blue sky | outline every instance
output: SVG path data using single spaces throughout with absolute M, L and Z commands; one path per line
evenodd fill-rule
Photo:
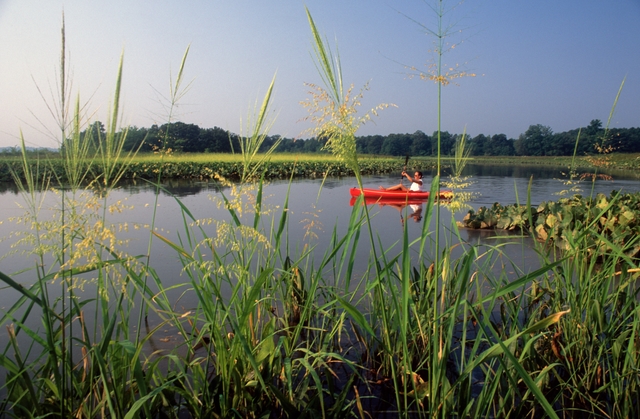
M 93 120 L 106 121 L 120 55 L 124 53 L 123 96 L 123 122 L 142 127 L 165 123 L 167 117 L 157 94 L 168 95 L 170 75 L 175 74 L 185 49 L 190 45 L 185 76 L 192 86 L 179 104 L 177 119 L 206 128 L 216 126 L 238 133 L 256 101 L 260 101 L 275 74 L 276 78 L 272 107 L 275 120 L 271 133 L 293 138 L 307 138 L 306 110 L 299 103 L 309 96 L 305 84 L 321 82 L 311 58 L 311 38 L 304 7 L 308 7 L 318 27 L 333 48 L 338 45 L 345 82 L 358 88 L 370 83 L 361 107 L 362 113 L 382 102 L 397 104 L 360 129 L 359 135 L 424 132 L 431 134 L 437 127 L 437 91 L 435 83 L 409 76 L 407 65 L 426 70 L 433 61 L 433 37 L 426 34 L 420 25 L 436 29 L 431 0 L 274 0 L 270 1 L 168 0 L 0 0 L 0 147 L 16 145 L 21 130 L 29 146 L 56 146 L 59 140 L 46 133 L 56 128 L 36 85 L 51 102 L 50 88 L 55 88 L 60 49 L 60 28 L 64 11 L 74 95 L 79 94 Z M 445 3 L 449 11 L 443 22 L 454 29 L 449 41 L 456 46 L 443 56 L 443 64 L 476 74 L 443 88 L 442 129 L 453 133 L 502 134 L 514 139 L 532 124 L 544 124 L 557 133 L 589 124 L 593 118 L 606 122 L 622 80 L 627 78 L 610 127 L 640 127 L 640 0 L 569 0 L 557 1 L 469 0 Z

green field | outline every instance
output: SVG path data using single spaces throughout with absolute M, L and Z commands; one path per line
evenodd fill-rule
M 239 179 L 242 172 L 243 163 L 241 154 L 139 154 L 124 166 L 122 179 L 131 179 L 140 178 L 157 180 L 159 174 L 161 179 L 171 179 L 176 178 L 210 180 L 218 176 L 232 181 Z M 326 176 L 353 176 L 354 172 L 347 164 L 338 160 L 332 154 L 272 154 L 262 168 L 266 179 L 283 179 L 303 177 L 312 178 L 320 178 Z M 577 170 L 588 171 L 610 171 L 615 170 L 632 171 L 640 169 L 640 156 L 633 154 L 613 154 L 597 159 L 593 157 L 577 157 L 573 163 Z M 468 163 L 473 164 L 537 166 L 541 165 L 566 168 L 572 165 L 572 157 L 513 157 L 477 157 L 469 158 Z M 385 157 L 359 156 L 360 171 L 362 175 L 393 173 L 402 170 L 405 158 Z M 55 154 L 49 154 L 43 157 L 34 156 L 31 166 L 35 169 L 37 164 L 42 175 L 49 173 L 53 178 L 65 182 L 64 159 Z M 11 169 L 22 178 L 22 160 L 18 157 L 0 157 L 0 181 L 12 182 Z M 409 170 L 429 170 L 436 167 L 437 158 L 409 157 Z M 89 175 L 87 180 L 97 180 L 102 176 L 96 159 L 85 159 L 82 163 Z M 442 162 L 444 167 L 453 163 L 453 158 L 443 157 Z

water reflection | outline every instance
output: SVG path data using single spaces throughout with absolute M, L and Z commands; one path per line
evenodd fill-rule
M 209 192 L 219 193 L 225 189 L 219 182 L 211 181 L 196 181 L 188 179 L 172 179 L 163 182 L 159 191 L 159 193 L 172 196 L 183 197 Z M 157 187 L 152 183 L 139 180 L 140 181 L 133 181 L 123 182 L 120 189 L 132 194 L 152 192 L 156 191 Z
M 319 258 L 331 244 L 332 231 L 343 232 L 347 230 L 354 207 L 350 206 L 349 188 L 356 186 L 355 178 L 331 178 L 326 180 L 308 179 L 297 179 L 292 182 L 276 181 L 264 185 L 265 207 L 273 208 L 273 215 L 262 220 L 266 229 L 280 218 L 285 197 L 289 194 L 287 215 L 289 241 L 293 249 L 307 245 L 314 246 Z M 178 232 L 185 226 L 180 207 L 174 198 L 178 198 L 193 214 L 196 219 L 221 221 L 230 220 L 229 212 L 211 202 L 227 189 L 216 182 L 174 180 L 163 184 L 158 200 L 157 213 L 152 212 L 156 188 L 152 183 L 141 181 L 127 183 L 111 193 L 110 200 L 126 202 L 133 210 L 108 215 L 111 223 L 141 226 L 139 230 L 122 231 L 123 238 L 129 239 L 129 254 L 146 254 L 149 232 L 144 226 L 155 216 L 157 225 L 168 238 L 178 240 Z M 473 209 L 498 202 L 504 205 L 526 201 L 529 193 L 532 204 L 559 199 L 557 192 L 567 187 L 554 178 L 558 171 L 554 169 L 472 165 L 467 169 L 472 181 L 469 191 L 477 193 L 469 204 Z M 409 206 L 384 202 L 370 206 L 372 227 L 384 246 L 396 246 L 403 234 L 402 223 L 408 221 L 409 241 L 421 238 L 423 223 L 426 219 L 423 205 Z M 21 200 L 14 184 L 4 184 L 0 189 L 0 254 L 7 255 L 11 250 L 10 234 L 21 227 L 7 220 L 11 216 L 22 215 L 23 211 L 13 203 Z M 181 268 L 174 253 L 164 245 L 154 244 L 152 257 L 159 265 L 156 269 L 171 278 L 180 278 Z M 611 181 L 583 182 L 586 196 L 592 191 L 610 194 L 613 189 L 626 192 L 639 192 L 640 181 L 615 178 Z M 492 243 L 504 236 L 517 240 L 516 236 L 499 231 L 464 230 L 460 235 L 469 244 Z M 452 214 L 445 208 L 441 208 L 440 226 L 433 219 L 425 231 L 432 232 L 439 228 L 451 235 L 452 223 L 463 218 L 465 213 Z M 29 267 L 29 258 L 17 256 L 0 260 L 0 272 L 11 273 Z M 363 177 L 363 186 L 375 188 L 397 181 L 397 174 Z M 369 257 L 369 250 L 363 246 L 357 252 L 364 271 Z M 204 227 L 205 234 L 216 235 L 215 227 Z M 46 201 L 46 207 L 55 207 L 55 202 Z M 312 236 L 307 229 L 311 224 L 315 230 Z M 242 222 L 252 224 L 253 217 Z M 530 176 L 534 179 L 529 186 Z M 48 199 L 58 199 L 53 195 Z
M 524 178 L 528 179 L 532 177 L 535 179 L 547 179 L 560 178 L 563 172 L 568 170 L 550 167 L 514 165 L 513 166 L 499 165 L 477 165 L 469 164 L 465 169 L 462 176 L 467 176 L 482 177 L 487 176 L 494 177 L 517 178 Z
M 462 176 L 481 177 L 485 177 L 537 179 L 566 179 L 569 169 L 565 167 L 559 167 L 535 165 L 523 165 L 519 164 L 509 165 L 476 164 L 470 163 L 463 170 Z M 614 179 L 623 180 L 638 180 L 640 176 L 640 172 L 625 170 L 598 169 L 598 173 L 609 175 Z M 451 169 L 448 167 L 442 168 L 442 177 L 451 176 Z M 579 173 L 592 173 L 593 169 L 578 170 Z M 435 170 L 431 172 L 431 176 L 435 175 Z
M 198 304 L 195 295 L 185 291 L 187 280 L 178 253 L 156 238 L 149 247 L 151 238 L 148 225 L 154 217 L 159 234 L 177 243 L 183 238 L 185 219 L 176 196 L 197 220 L 204 220 L 199 226 L 207 237 L 217 237 L 216 223 L 232 221 L 229 212 L 212 202 L 225 190 L 219 183 L 176 180 L 164 184 L 157 198 L 157 208 L 152 207 L 156 200 L 156 187 L 151 183 L 140 181 L 128 183 L 110 193 L 109 203 L 121 201 L 132 209 L 108 214 L 110 224 L 132 227 L 118 231 L 118 238 L 129 241 L 124 252 L 131 255 L 147 255 L 150 246 L 151 263 L 177 310 L 190 310 Z M 495 248 L 489 268 L 497 275 L 504 274 L 512 278 L 531 272 L 540 266 L 537 245 L 529 236 L 501 231 L 464 229 L 458 232 L 452 227 L 465 213 L 451 214 L 445 206 L 436 207 L 440 212 L 440 219 L 425 216 L 426 206 L 419 203 L 405 204 L 374 203 L 368 207 L 371 218 L 370 223 L 378 250 L 385 253 L 381 256 L 390 260 L 402 251 L 403 223 L 407 223 L 408 243 L 417 243 L 426 240 L 424 261 L 417 261 L 418 250 L 413 245 L 410 250 L 413 263 L 429 263 L 435 253 L 445 248 L 452 248 L 452 257 L 458 257 L 470 246 L 478 246 L 481 254 Z M 363 208 L 351 206 L 349 188 L 356 186 L 355 178 L 333 178 L 324 180 L 298 179 L 292 182 L 278 181 L 266 184 L 264 188 L 264 206 L 273 211 L 260 219 L 265 230 L 277 226 L 284 213 L 287 219 L 287 253 L 294 257 L 313 247 L 314 264 L 323 258 L 327 250 L 334 247 L 333 232 L 340 238 L 347 232 L 354 212 Z M 498 202 L 504 204 L 525 201 L 529 190 L 534 205 L 542 201 L 558 199 L 557 192 L 566 187 L 555 178 L 557 171 L 538 168 L 534 171 L 502 166 L 483 167 L 471 166 L 468 173 L 473 176 L 470 191 L 477 193 L 469 204 L 475 209 Z M 15 204 L 21 198 L 15 185 L 5 184 L 0 189 L 0 253 L 0 270 L 27 287 L 37 280 L 33 270 L 33 257 L 18 253 L 12 254 L 16 231 L 26 230 L 24 226 L 10 221 L 8 217 L 21 215 L 25 212 Z M 368 240 L 361 239 L 358 247 L 348 250 L 353 261 L 352 274 L 354 278 L 364 277 L 368 272 L 372 257 Z M 614 189 L 626 192 L 639 192 L 640 184 L 637 180 L 615 178 L 611 181 L 585 182 L 585 189 L 608 194 Z M 363 177 L 363 187 L 376 187 L 398 181 L 397 175 Z M 0 309 L 7 310 L 20 296 L 6 287 L 0 295 Z M 43 210 L 49 219 L 59 205 L 59 196 L 48 194 Z M 153 343 L 159 346 L 172 344 L 172 331 L 168 330 L 162 340 Z M 329 281 L 341 277 L 342 273 L 330 270 L 321 274 Z M 243 224 L 253 226 L 253 214 L 238 214 Z M 31 327 L 37 330 L 39 318 L 33 315 Z M 6 331 L 0 329 L 0 340 L 6 340 Z M 288 195 L 288 207 L 285 213 L 283 206 Z M 436 231 L 440 232 L 439 243 L 435 243 Z M 314 228 L 314 234 L 308 234 L 310 225 Z M 430 225 L 423 225 L 430 218 Z M 92 297 L 92 290 L 85 295 Z
M 372 204 L 382 208 L 386 207 L 388 208 L 397 210 L 400 214 L 400 225 L 404 226 L 405 219 L 411 220 L 418 224 L 423 218 L 422 211 L 423 213 L 423 202 L 418 201 L 411 203 L 406 203 L 395 200 L 380 200 Z M 351 198 L 350 205 L 355 204 L 355 198 Z M 368 200 L 366 204 L 371 204 Z
M 0 182 L 0 194 L 12 194 L 16 195 L 20 192 L 16 184 L 11 182 Z

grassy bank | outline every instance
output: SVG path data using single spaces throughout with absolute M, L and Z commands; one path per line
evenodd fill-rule
M 139 155 L 124 164 L 118 164 L 118 169 L 122 171 L 122 179 L 157 179 L 159 175 L 161 180 L 180 178 L 209 180 L 223 178 L 234 181 L 240 180 L 244 169 L 242 155 L 220 154 L 213 154 L 187 155 Z M 347 164 L 330 155 L 319 155 L 315 154 L 303 155 L 273 154 L 269 160 L 261 165 L 266 169 L 263 176 L 267 179 L 288 179 L 292 177 L 317 178 L 328 176 L 355 176 L 354 170 Z M 365 175 L 392 173 L 401 170 L 404 159 L 392 158 L 361 158 L 360 174 Z M 30 164 L 33 171 L 37 164 L 46 176 L 66 182 L 64 167 L 65 162 L 64 158 L 54 159 L 48 158 L 41 161 L 33 160 Z M 12 171 L 24 180 L 24 175 L 21 159 L 15 158 L 0 162 L 0 181 L 13 181 Z M 88 159 L 81 163 L 82 170 L 87 173 L 87 181 L 100 181 L 101 172 L 100 167 L 94 159 Z M 431 169 L 436 163 L 432 160 L 416 160 L 410 162 L 423 170 Z
M 241 155 L 225 154 L 172 154 L 168 155 L 148 154 L 138 155 L 121 167 L 123 179 L 157 179 L 159 173 L 162 180 L 177 178 L 210 180 L 217 176 L 231 180 L 240 180 L 243 164 Z M 629 173 L 640 169 L 640 156 L 624 154 L 610 154 L 605 161 L 588 157 L 579 157 L 574 160 L 570 157 L 469 157 L 468 163 L 473 164 L 521 166 L 545 166 L 566 169 L 574 164 L 576 170 L 588 173 L 599 171 L 620 171 Z M 330 154 L 273 154 L 265 164 L 266 168 L 264 175 L 266 179 L 287 179 L 291 177 L 320 178 L 327 176 L 355 176 L 353 169 L 343 161 L 338 161 Z M 403 167 L 404 157 L 383 157 L 361 156 L 359 162 L 361 175 L 383 174 L 397 172 Z M 44 175 L 65 181 L 64 158 L 48 156 L 39 160 L 35 155 L 30 166 L 32 171 L 38 166 Z M 0 161 L 0 181 L 13 182 L 12 170 L 24 179 L 21 157 L 5 158 Z M 437 158 L 413 157 L 409 161 L 410 165 L 409 170 L 431 170 L 437 166 Z M 99 180 L 101 175 L 100 168 L 95 159 L 87 159 L 80 164 L 91 180 Z M 444 167 L 452 166 L 454 158 L 443 157 L 441 160 Z

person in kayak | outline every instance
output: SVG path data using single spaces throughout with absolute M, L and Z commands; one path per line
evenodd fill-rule
M 422 176 L 423 176 L 421 171 L 416 171 L 413 178 L 408 174 L 404 170 L 401 175 L 407 178 L 411 183 L 410 187 L 408 188 L 401 183 L 387 188 L 380 186 L 380 190 L 393 191 L 399 191 L 410 192 L 408 191 L 417 192 L 422 192 L 422 187 L 423 183 L 422 180 Z

